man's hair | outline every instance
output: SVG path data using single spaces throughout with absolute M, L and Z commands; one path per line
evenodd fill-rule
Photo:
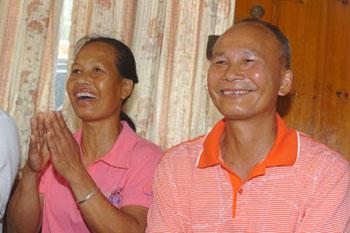
M 116 67 L 119 73 L 126 79 L 132 80 L 134 84 L 138 83 L 138 77 L 136 68 L 136 64 L 134 56 L 128 46 L 127 46 L 122 42 L 116 39 L 108 37 L 94 35 L 92 36 L 87 36 L 80 39 L 76 44 L 74 53 L 75 57 L 80 50 L 80 49 L 86 45 L 91 43 L 98 42 L 102 42 L 111 45 L 114 49 L 114 51 L 110 51 L 115 53 L 116 61 Z
M 282 47 L 283 56 L 285 60 L 285 65 L 286 69 L 291 69 L 291 49 L 290 44 L 288 39 L 282 31 L 276 26 L 272 24 L 262 20 L 255 18 L 246 18 L 242 20 L 241 20 L 234 24 L 236 25 L 244 23 L 253 23 L 258 24 L 262 26 L 270 31 L 274 34 L 276 38 L 279 42 Z

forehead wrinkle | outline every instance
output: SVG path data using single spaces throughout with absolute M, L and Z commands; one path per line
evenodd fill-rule
M 257 23 L 251 22 L 245 22 L 234 25 L 223 34 L 218 40 L 225 38 L 231 37 L 232 39 L 240 36 L 237 32 L 237 31 L 242 30 L 249 30 L 250 33 L 252 38 L 259 38 L 259 43 L 263 46 L 267 47 L 271 47 L 271 41 L 273 41 L 274 46 L 275 46 L 282 52 L 283 52 L 283 48 L 281 43 L 280 42 L 276 37 L 274 33 L 264 26 Z
M 278 39 L 274 32 L 273 32 L 268 28 L 260 24 L 252 22 L 248 22 L 244 23 L 241 23 L 243 27 L 246 23 L 247 26 L 251 26 L 256 29 L 253 33 L 257 34 L 260 32 L 264 34 L 267 38 L 266 40 L 261 40 L 264 46 L 268 47 L 268 46 L 272 49 L 270 46 L 272 45 L 268 42 L 274 41 L 274 45 L 273 48 L 278 50 L 276 51 L 280 54 L 277 56 L 281 56 L 284 54 L 283 45 Z M 236 25 L 239 26 L 240 24 Z
M 256 44 L 251 42 L 247 42 L 237 41 L 233 38 L 225 37 L 227 38 L 224 38 L 216 44 L 216 46 L 213 50 L 212 57 L 223 56 L 228 56 L 233 57 L 237 56 L 252 57 L 264 56 L 264 54 L 261 54 L 260 50 L 258 49 Z
M 98 58 L 103 57 L 111 57 L 113 64 L 118 58 L 117 56 L 118 52 L 116 48 L 115 48 L 111 45 L 105 42 L 98 41 L 94 41 L 89 43 L 89 42 L 81 47 L 77 53 L 75 57 L 76 58 L 80 55 L 83 50 L 86 54 L 86 52 L 91 53 L 92 48 L 93 49 L 97 50 L 97 52 L 92 53 L 98 57 Z

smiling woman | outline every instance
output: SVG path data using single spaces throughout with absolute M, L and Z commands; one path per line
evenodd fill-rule
M 158 147 L 135 134 L 126 123 L 120 119 L 122 105 L 132 92 L 134 84 L 138 82 L 134 57 L 129 48 L 121 42 L 111 38 L 97 37 L 95 38 L 84 38 L 77 46 L 77 51 L 67 83 L 67 90 L 71 103 L 76 114 L 83 122 L 83 128 L 73 135 L 69 130 L 61 114 L 56 112 L 43 113 L 34 118 L 31 123 L 32 131 L 28 160 L 23 170 L 23 177 L 18 186 L 9 205 L 9 229 L 19 232 L 35 231 L 42 222 L 42 232 L 145 232 L 147 212 L 152 198 L 152 181 L 154 170 L 161 157 L 162 153 Z M 29 199 L 35 201 L 27 203 Z
M 70 100 L 75 111 L 79 118 L 85 121 L 89 120 L 109 118 L 110 116 L 119 117 L 118 112 L 120 114 L 122 102 L 131 94 L 133 87 L 133 81 L 130 79 L 123 78 L 115 66 L 117 58 L 116 53 L 111 53 L 114 49 L 111 45 L 104 42 L 97 41 L 86 44 L 78 53 L 72 66 L 72 71 L 67 83 L 67 90 Z

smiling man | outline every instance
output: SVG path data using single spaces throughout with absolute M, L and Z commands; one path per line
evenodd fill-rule
M 278 28 L 265 22 L 252 19 L 246 19 L 236 24 L 225 32 L 214 45 L 208 76 L 208 86 L 210 97 L 223 116 L 223 120 L 219 121 L 207 135 L 180 144 L 169 150 L 157 169 L 154 186 L 154 199 L 148 215 L 148 232 L 307 232 L 350 232 L 350 175 L 348 162 L 340 155 L 306 135 L 288 127 L 276 112 L 277 97 L 286 95 L 290 91 L 293 79 L 293 73 L 290 66 L 290 49 L 288 40 Z

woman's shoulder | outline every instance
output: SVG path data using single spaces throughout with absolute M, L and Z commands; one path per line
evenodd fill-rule
M 137 138 L 137 139 L 133 148 L 134 151 L 138 154 L 151 155 L 158 156 L 162 156 L 164 153 L 159 146 L 152 142 L 140 136 L 135 133 Z
M 127 131 L 121 134 L 124 139 L 121 139 L 124 141 L 132 147 L 132 153 L 137 156 L 138 160 L 141 157 L 147 157 L 151 156 L 160 157 L 163 155 L 163 152 L 159 146 L 152 142 L 146 139 L 139 135 L 135 132 L 126 124 L 124 124 L 123 127 L 123 131 Z

